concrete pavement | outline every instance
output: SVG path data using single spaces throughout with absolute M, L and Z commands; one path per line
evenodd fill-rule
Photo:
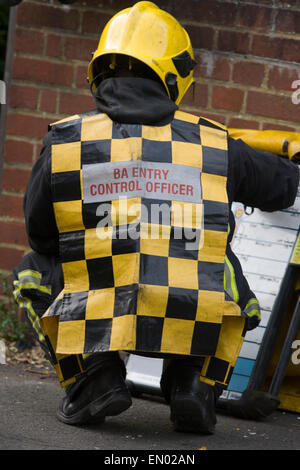
M 65 425 L 57 420 L 55 415 L 58 404 L 63 392 L 53 375 L 46 376 L 41 373 L 29 371 L 23 364 L 11 365 L 0 365 L 0 450 L 104 450 L 108 451 L 149 450 L 153 451 L 168 450 L 194 451 L 201 448 L 212 450 L 300 450 L 300 415 L 279 410 L 262 422 L 249 421 L 218 414 L 218 421 L 215 436 L 204 436 L 174 432 L 169 418 L 169 409 L 163 400 L 157 397 L 134 398 L 132 407 L 119 416 L 107 418 L 104 424 L 79 427 Z

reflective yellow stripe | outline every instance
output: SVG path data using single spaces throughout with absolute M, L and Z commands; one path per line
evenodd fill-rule
M 243 314 L 247 316 L 247 317 L 251 317 L 256 316 L 260 319 L 261 319 L 260 306 L 258 300 L 255 298 L 253 298 L 249 300 L 243 312 Z
M 236 303 L 239 301 L 239 295 L 236 283 L 234 269 L 227 256 L 225 256 L 225 260 L 224 281 L 224 289 Z
M 245 308 L 245 310 L 247 309 L 252 305 L 256 304 L 256 305 L 258 304 L 258 300 L 255 298 L 253 298 L 249 300 Z
M 250 312 L 246 315 L 249 317 L 256 316 L 259 318 L 261 317 L 260 312 L 259 310 L 254 310 Z
M 32 303 L 30 299 L 22 296 L 21 291 L 18 287 L 13 291 L 13 295 L 16 301 L 21 308 L 25 308 L 26 309 L 28 314 L 28 318 L 31 323 L 33 328 L 38 336 L 39 340 L 42 344 L 46 344 L 45 338 L 42 332 L 41 326 L 40 324 L 40 320 L 38 316 L 35 312 L 32 306 Z M 17 282 L 19 281 L 16 281 L 13 283 Z
M 18 279 L 25 276 L 32 276 L 37 278 L 40 279 L 42 278 L 42 274 L 36 271 L 31 270 L 27 269 L 29 270 L 25 270 L 18 273 Z
M 83 353 L 82 356 L 83 359 L 85 359 L 90 356 L 96 353 Z
M 27 282 L 23 283 L 18 281 L 14 281 L 14 285 L 18 285 L 19 289 L 36 289 L 44 293 L 51 295 L 51 288 L 47 288 L 49 287 L 39 285 L 33 282 Z

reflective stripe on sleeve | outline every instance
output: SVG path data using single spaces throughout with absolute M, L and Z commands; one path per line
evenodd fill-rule
M 236 283 L 234 269 L 227 256 L 225 256 L 225 260 L 224 279 L 224 289 L 229 296 L 234 300 L 234 302 L 238 303 L 239 299 L 239 295 Z
M 37 335 L 39 340 L 42 344 L 46 345 L 46 343 L 44 335 L 41 328 L 40 321 L 39 317 L 38 316 L 35 312 L 32 305 L 32 301 L 28 298 L 22 296 L 21 291 L 17 286 L 13 291 L 13 295 L 15 299 L 15 300 L 20 307 L 20 308 L 24 308 L 27 312 L 28 319 Z M 15 283 L 19 281 L 15 281 L 14 284 L 16 285 Z
M 255 298 L 253 298 L 249 300 L 244 310 L 243 311 L 243 316 L 251 317 L 256 316 L 260 319 L 261 319 L 260 306 L 258 300 Z

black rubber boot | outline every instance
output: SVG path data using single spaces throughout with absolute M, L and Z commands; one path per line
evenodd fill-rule
M 216 422 L 216 392 L 214 387 L 210 385 L 200 381 L 200 372 L 198 368 L 187 361 L 174 360 L 162 374 L 161 387 L 167 402 L 169 403 L 171 412 L 170 417 L 176 431 L 189 432 L 204 434 L 214 434 Z
M 87 371 L 78 383 L 69 386 L 66 390 L 66 396 L 62 399 L 57 412 L 57 418 L 61 421 L 67 424 L 75 425 L 91 423 L 100 423 L 104 421 L 106 416 L 112 416 L 117 415 L 129 408 L 132 403 L 130 393 L 125 382 L 126 370 L 123 362 L 116 353 L 99 353 L 96 364 L 94 363 Z

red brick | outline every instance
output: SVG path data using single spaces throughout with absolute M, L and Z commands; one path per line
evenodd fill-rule
M 230 73 L 230 61 L 226 58 L 215 55 L 211 52 L 197 53 L 195 57 L 197 64 L 194 71 L 195 77 L 199 76 L 201 77 L 210 78 L 218 80 L 228 81 Z
M 223 25 L 229 26 L 235 24 L 237 11 L 238 8 L 236 4 L 213 0 L 199 0 L 193 1 L 177 0 L 168 3 L 168 11 L 173 14 L 176 18 L 181 19 L 181 18 L 199 21 L 200 22 L 206 22 L 210 24 Z
M 26 2 L 22 2 L 18 7 L 17 21 L 19 25 L 29 25 L 41 27 L 52 28 L 73 31 L 77 31 L 80 23 L 79 12 L 76 8 L 71 8 L 67 10 L 61 5 L 52 6 Z
M 273 58 L 279 60 L 292 61 L 299 62 L 299 40 L 290 39 L 286 38 L 273 37 L 264 35 L 255 35 L 253 39 L 252 54 L 256 56 Z
M 89 89 L 89 85 L 87 81 L 88 71 L 88 67 L 86 66 L 79 66 L 77 67 L 76 76 L 76 87 L 78 88 L 82 88 Z
M 56 109 L 57 94 L 56 91 L 48 90 L 42 90 L 41 92 L 40 103 L 40 107 L 39 105 L 40 110 L 46 111 L 50 113 L 55 113 Z
M 272 37 L 273 41 L 272 40 L 271 42 L 269 37 L 264 35 L 257 35 L 253 37 L 252 54 L 254 55 L 264 57 L 277 57 L 277 52 L 274 46 L 276 46 L 275 45 L 274 41 L 277 39 Z
M 20 57 L 15 57 L 13 68 L 13 78 L 38 82 L 54 85 L 70 86 L 73 79 L 73 67 L 68 64 L 51 62 L 46 60 L 32 59 Z
M 224 115 L 214 114 L 204 112 L 201 112 L 200 115 L 205 118 L 215 121 L 217 123 L 223 124 L 224 125 L 226 121 L 226 117 Z
M 192 106 L 198 106 L 203 107 L 207 106 L 208 89 L 207 85 L 202 84 L 198 83 L 194 83 L 189 89 L 183 99 L 181 103 L 181 105 Z
M 276 123 L 263 123 L 263 127 L 262 125 L 263 130 L 279 130 L 291 132 L 299 131 L 299 128 L 292 127 L 290 126 L 280 125 Z
M 47 36 L 46 55 L 53 57 L 60 57 L 61 52 L 62 48 L 62 40 L 61 36 L 54 34 L 48 34 Z
M 275 88 L 273 89 L 292 91 L 292 83 L 296 80 L 300 80 L 300 71 L 295 68 L 282 67 L 276 66 L 270 67 L 268 84 L 269 88 Z
M 213 88 L 212 107 L 219 109 L 223 109 L 231 111 L 240 111 L 243 103 L 244 93 L 243 91 L 235 88 L 228 88 L 220 86 L 214 86 Z
M 31 116 L 23 114 L 17 112 L 15 113 L 8 113 L 7 120 L 6 133 L 9 134 L 28 137 L 33 138 L 41 139 L 48 131 L 49 119 L 38 116 Z
M 2 185 L 4 190 L 11 191 L 24 192 L 30 175 L 30 170 L 26 170 L 18 168 L 7 167 L 3 169 L 2 180 Z
M 208 86 L 200 83 L 195 83 L 194 98 L 194 102 L 196 106 L 205 107 L 207 106 L 208 96 Z
M 10 89 L 9 102 L 10 106 L 14 108 L 25 108 L 33 110 L 37 108 L 37 104 L 39 91 L 37 87 L 26 86 L 18 85 L 12 85 Z
M 276 19 L 276 29 L 279 31 L 299 34 L 300 32 L 300 12 L 298 11 L 292 11 L 280 9 L 278 12 Z
M 194 49 L 200 48 L 202 49 L 209 50 L 213 49 L 215 30 L 210 27 L 199 25 L 185 25 L 185 29 L 186 29 L 190 37 L 192 45 Z
M 16 196 L 14 195 L 10 195 L 4 194 L 2 193 L 0 197 L 0 216 L 8 216 L 14 218 L 22 218 L 24 217 L 23 210 L 23 197 Z
M 247 106 L 247 112 L 251 114 L 257 115 L 294 122 L 300 122 L 300 105 L 293 104 L 290 97 L 270 94 L 259 92 L 249 91 L 248 95 Z
M 92 96 L 86 95 L 67 93 L 61 93 L 60 98 L 59 113 L 71 114 L 75 114 L 87 111 L 95 108 L 95 104 Z
M 27 246 L 28 242 L 24 223 L 16 222 L 4 221 L 0 221 L 1 227 L 1 243 L 7 243 L 16 245 L 20 245 Z
M 180 104 L 180 106 L 192 106 L 194 103 L 194 86 L 196 85 L 192 84 L 184 96 Z
M 279 2 L 283 8 L 286 8 L 292 11 L 297 10 L 299 9 L 300 5 L 300 0 L 293 0 L 293 2 L 290 1 L 292 0 L 282 0 Z M 273 1 L 274 3 L 274 0 Z M 276 3 L 276 0 L 275 1 Z
M 117 12 L 122 9 L 124 9 L 130 6 L 132 6 L 133 3 L 129 0 L 113 0 L 111 1 L 112 9 L 115 10 Z M 88 6 L 90 7 L 88 8 L 98 7 L 99 5 L 99 0 L 89 0 Z
M 250 28 L 261 29 L 268 29 L 271 27 L 271 23 L 272 9 L 265 7 L 258 7 L 255 5 L 245 5 L 240 7 L 240 22 L 239 20 L 240 25 Z
M 244 54 L 249 53 L 249 39 L 250 37 L 248 33 L 244 33 L 235 31 L 222 30 L 219 32 L 218 45 L 218 49 L 222 51 L 239 53 Z
M 251 3 L 258 4 L 262 4 L 273 5 L 274 1 L 275 0 L 251 0 Z M 249 3 L 249 0 L 239 0 L 239 1 L 241 4 L 244 3 Z
M 16 140 L 6 139 L 5 144 L 5 155 L 4 153 L 5 162 L 10 163 L 19 163 L 28 164 L 32 163 L 33 153 L 33 144 L 25 141 L 20 140 Z
M 93 10 L 94 11 L 86 11 L 83 13 L 82 28 L 82 32 L 84 33 L 97 34 L 97 38 L 99 39 L 103 29 L 107 22 L 111 19 L 112 15 Z
M 264 78 L 264 72 L 265 68 L 263 64 L 254 62 L 240 61 L 234 63 L 233 74 L 233 82 L 244 84 L 244 85 L 261 86 Z
M 41 151 L 43 147 L 43 143 L 38 143 L 40 144 L 36 144 L 36 148 L 35 155 L 36 156 L 35 161 L 40 155 Z
M 20 52 L 35 54 L 42 54 L 43 50 L 44 40 L 44 36 L 42 32 L 37 31 L 17 28 L 15 33 L 14 46 L 14 50 Z
M 13 248 L 3 247 L 1 245 L 0 250 L 0 269 L 3 269 L 11 271 L 19 264 L 25 253 L 22 249 L 18 250 Z
M 78 37 L 66 37 L 65 39 L 64 54 L 67 59 L 74 59 L 81 60 L 89 62 L 91 58 L 91 53 L 93 53 L 97 47 L 97 40 L 88 38 Z
M 228 128 L 250 129 L 257 129 L 259 128 L 259 124 L 257 121 L 253 121 L 244 119 L 236 118 L 230 118 L 228 124 Z

